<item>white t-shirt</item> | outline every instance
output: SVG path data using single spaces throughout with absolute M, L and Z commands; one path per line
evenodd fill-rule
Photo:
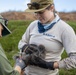
M 47 31 L 43 33 L 39 33 L 38 28 L 38 20 L 35 21 L 31 23 L 22 37 L 22 38 L 19 43 L 18 48 L 21 49 L 23 48 L 21 47 L 25 46 L 23 45 L 28 43 L 30 44 L 34 44 L 39 45 L 41 44 L 45 46 L 46 50 L 45 61 L 60 61 L 61 59 L 61 55 L 64 49 L 66 50 L 67 54 L 71 53 L 76 52 L 76 38 L 75 33 L 72 28 L 72 27 L 68 25 L 68 24 L 61 20 L 58 21 L 52 28 Z M 28 66 L 26 69 L 27 73 L 28 73 L 27 75 L 31 74 L 32 75 L 55 75 L 59 72 L 58 71 L 57 69 L 53 71 L 51 70 L 45 69 L 38 67 L 32 66 Z

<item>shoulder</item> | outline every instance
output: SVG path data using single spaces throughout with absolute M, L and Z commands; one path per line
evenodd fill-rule
M 63 30 L 61 31 L 69 30 L 69 31 L 74 29 L 69 25 L 69 24 L 62 20 L 60 20 L 57 25 L 58 25 L 59 29 Z
M 71 38 L 75 37 L 75 32 L 73 28 L 67 23 L 62 20 L 60 22 L 61 27 L 60 25 L 60 27 L 61 33 L 62 31 L 62 36 L 65 36 L 69 38 L 69 37 L 73 37 Z
M 31 28 L 32 26 L 32 28 L 36 26 L 37 26 L 38 22 L 38 20 L 34 20 L 36 21 L 31 22 L 29 26 Z
M 34 28 L 37 28 L 38 22 L 38 20 L 34 20 L 36 21 L 31 22 L 27 29 L 30 33 Z

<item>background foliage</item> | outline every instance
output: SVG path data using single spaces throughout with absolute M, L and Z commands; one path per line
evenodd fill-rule
M 12 20 L 14 21 L 9 21 L 9 23 L 8 27 L 12 32 L 13 33 L 2 38 L 0 38 L 0 42 L 2 45 L 8 58 L 9 59 L 12 66 L 14 65 L 14 61 L 12 57 L 13 57 L 13 55 L 17 53 L 18 51 L 19 53 L 18 47 L 18 43 L 26 29 L 30 23 L 31 22 L 33 21 L 22 21 L 14 20 L 16 21 Z M 68 75 L 66 74 L 71 75 L 76 75 L 76 69 L 70 70 L 65 70 L 61 69 L 60 71 L 60 75 Z M 69 21 L 71 22 L 68 21 L 67 23 L 72 26 L 75 32 L 76 32 L 76 22 L 73 22 Z M 62 59 L 66 57 L 67 57 L 67 55 L 65 51 L 64 51 L 62 55 Z

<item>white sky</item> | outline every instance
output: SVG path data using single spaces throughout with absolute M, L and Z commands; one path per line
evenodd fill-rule
M 27 7 L 27 3 L 31 2 L 29 1 L 31 0 L 0 0 L 0 14 L 1 12 L 10 11 L 14 11 L 12 10 L 21 11 L 25 11 L 25 10 Z M 54 0 L 56 10 L 59 11 L 63 11 L 67 12 L 72 11 L 76 11 L 76 0 Z

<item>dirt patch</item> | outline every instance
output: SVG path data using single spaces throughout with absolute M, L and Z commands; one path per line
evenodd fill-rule
M 35 20 L 36 19 L 33 13 L 29 13 L 21 12 L 3 12 L 5 13 L 1 13 L 1 15 L 9 20 Z M 59 16 L 62 17 L 60 18 L 66 21 L 76 21 L 76 12 L 69 13 L 59 12 Z

